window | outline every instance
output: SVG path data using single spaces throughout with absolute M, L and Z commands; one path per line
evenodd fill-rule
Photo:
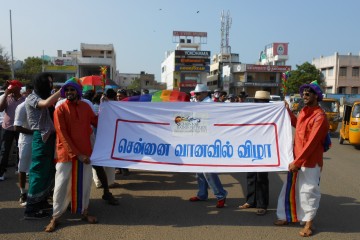
M 321 72 L 322 78 L 325 78 L 326 76 L 326 69 L 322 69 Z
M 145 85 L 147 86 L 149 83 L 149 81 L 146 81 Z
M 332 87 L 326 87 L 326 93 L 332 93 Z
M 352 76 L 355 77 L 359 77 L 359 67 L 353 67 L 352 70 Z
M 346 77 L 347 73 L 346 75 L 347 68 L 345 67 L 340 67 L 339 74 L 340 77 Z
M 104 54 L 104 51 L 100 51 L 101 54 Z
M 333 68 L 329 68 L 328 71 L 328 76 L 333 76 Z
M 338 93 L 341 94 L 345 94 L 346 92 L 346 87 L 338 87 Z
M 358 94 L 358 87 L 351 87 L 351 94 Z

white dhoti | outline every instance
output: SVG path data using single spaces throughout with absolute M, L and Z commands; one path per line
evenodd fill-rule
M 80 170 L 79 174 L 73 173 L 73 167 L 72 162 L 66 162 L 64 163 L 57 163 L 56 166 L 55 185 L 53 199 L 53 217 L 58 218 L 65 212 L 70 202 L 72 202 L 72 208 L 74 205 L 74 201 L 76 201 L 76 207 L 79 212 L 83 213 L 86 208 L 87 210 L 89 203 L 90 193 L 92 181 L 92 166 L 89 164 L 82 164 L 82 171 Z M 73 176 L 74 174 L 80 177 L 75 182 L 81 187 L 77 187 L 76 191 L 74 191 L 73 180 Z
M 318 165 L 314 168 L 307 168 L 303 167 L 299 170 L 295 187 L 295 193 L 296 211 L 294 212 L 297 216 L 297 220 L 305 222 L 310 221 L 314 219 L 318 209 L 321 196 L 320 189 L 320 181 L 321 169 Z M 290 213 L 285 210 L 289 208 L 285 200 L 286 197 L 287 179 L 284 184 L 278 199 L 277 212 L 277 218 L 283 220 L 288 220 Z

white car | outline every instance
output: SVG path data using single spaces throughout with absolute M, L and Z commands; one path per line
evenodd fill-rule
M 280 96 L 278 95 L 270 95 L 270 102 L 282 101 Z

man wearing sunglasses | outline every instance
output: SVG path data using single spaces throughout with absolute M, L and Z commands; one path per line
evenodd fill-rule
M 297 117 L 291 112 L 287 103 L 286 106 L 291 118 L 292 126 L 296 128 L 294 142 L 294 161 L 289 164 L 289 175 L 283 187 L 278 200 L 277 214 L 278 220 L 273 223 L 276 225 L 286 225 L 290 222 L 294 222 L 301 221 L 304 225 L 304 229 L 299 232 L 301 236 L 306 237 L 311 236 L 313 231 L 313 223 L 319 204 L 321 195 L 320 190 L 320 175 L 323 164 L 323 154 L 324 150 L 323 146 L 328 132 L 329 126 L 325 113 L 318 104 L 323 98 L 322 91 L 316 80 L 309 84 L 305 84 L 300 87 L 300 94 L 305 105 Z M 290 194 L 286 189 L 290 189 L 295 186 L 295 201 L 286 200 Z M 291 179 L 296 179 L 296 181 L 291 181 Z
M 198 186 L 199 190 L 198 191 L 197 196 L 192 197 L 188 200 L 192 202 L 202 201 L 206 201 L 208 197 L 208 188 L 210 187 L 217 199 L 216 208 L 223 208 L 226 200 L 227 192 L 223 187 L 221 181 L 216 173 L 196 173 L 196 178 L 198 182 Z M 202 84 L 197 84 L 194 92 L 195 94 L 196 102 L 213 102 L 209 95 L 209 91 L 206 85 Z
M 53 199 L 53 215 L 49 224 L 45 229 L 46 233 L 54 231 L 58 223 L 59 218 L 66 210 L 71 201 L 71 209 L 72 213 L 78 213 L 82 214 L 82 218 L 89 223 L 97 223 L 97 218 L 93 216 L 88 215 L 88 209 L 92 177 L 92 167 L 90 164 L 90 156 L 92 152 L 90 137 L 92 133 L 92 126 L 96 127 L 98 119 L 96 115 L 88 103 L 81 101 L 82 92 L 82 88 L 77 78 L 72 78 L 67 80 L 61 89 L 61 96 L 67 100 L 56 108 L 54 114 L 54 124 L 56 132 L 56 150 L 57 154 L 56 165 L 55 185 Z

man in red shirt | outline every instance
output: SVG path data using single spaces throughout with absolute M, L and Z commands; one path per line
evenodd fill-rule
M 287 103 L 286 106 L 291 118 L 292 127 L 296 127 L 294 143 L 294 161 L 289 164 L 289 174 L 278 199 L 277 214 L 278 220 L 273 224 L 278 225 L 286 225 L 290 222 L 295 222 L 299 221 L 305 224 L 304 229 L 300 232 L 300 236 L 307 237 L 312 235 L 313 227 L 313 223 L 319 204 L 321 195 L 320 190 L 320 175 L 323 164 L 323 154 L 324 150 L 323 146 L 328 132 L 329 126 L 325 113 L 318 104 L 323 98 L 321 89 L 316 80 L 309 84 L 305 84 L 300 87 L 300 93 L 305 105 L 297 117 L 290 110 Z M 295 194 L 295 198 L 290 196 L 293 189 L 292 196 Z
M 66 101 L 55 109 L 54 116 L 54 124 L 56 132 L 56 146 L 57 158 L 55 182 L 53 201 L 53 213 L 52 220 L 44 231 L 49 232 L 54 231 L 60 217 L 66 210 L 70 201 L 72 213 L 78 213 L 82 214 L 82 219 L 90 223 L 97 223 L 97 218 L 93 216 L 88 216 L 88 208 L 90 195 L 90 191 L 92 179 L 92 168 L 90 164 L 90 156 L 92 152 L 90 137 L 92 133 L 91 125 L 96 127 L 98 119 L 96 115 L 89 105 L 85 102 L 80 100 L 82 95 L 81 86 L 74 77 L 65 82 L 61 90 L 61 96 L 66 97 Z

